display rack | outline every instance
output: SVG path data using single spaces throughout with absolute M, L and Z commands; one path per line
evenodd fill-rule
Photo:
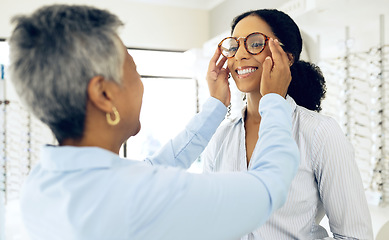
M 388 95 L 389 91 L 389 46 L 384 44 L 384 39 L 383 16 L 381 16 L 381 42 L 379 46 L 373 47 L 366 52 L 351 53 L 347 45 L 346 47 L 345 56 L 321 61 L 320 66 L 326 79 L 327 91 L 325 100 L 323 102 L 323 113 L 332 116 L 340 123 L 343 130 L 354 147 L 356 160 L 359 166 L 365 190 L 374 194 L 370 202 L 374 202 L 381 205 L 387 205 L 389 201 L 389 99 Z M 346 39 L 348 39 L 348 28 L 346 28 Z
M 8 96 L 9 88 L 11 87 L 7 81 L 6 66 L 0 63 L 0 127 L 0 217 L 0 240 L 6 239 L 6 222 L 7 204 L 13 201 L 18 201 L 22 185 L 30 170 L 38 162 L 41 146 L 45 144 L 56 144 L 55 139 L 50 130 L 32 115 L 26 111 L 24 107 L 16 100 L 11 100 Z

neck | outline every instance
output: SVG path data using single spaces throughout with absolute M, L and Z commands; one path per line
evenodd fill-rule
M 247 106 L 246 117 L 246 121 L 250 121 L 259 124 L 261 120 L 261 117 L 258 110 L 259 106 L 259 102 L 262 97 L 260 93 L 247 93 L 246 97 L 247 99 Z
M 89 134 L 85 133 L 83 137 L 80 139 L 66 139 L 59 145 L 64 146 L 87 147 L 99 147 L 117 154 L 119 154 L 120 146 L 121 148 L 121 143 L 113 143 L 111 138 L 110 138 L 105 134 L 104 134 L 100 136 L 96 136 L 96 134 L 93 134 L 93 136 Z

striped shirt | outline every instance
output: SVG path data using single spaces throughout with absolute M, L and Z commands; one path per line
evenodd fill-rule
M 327 231 L 319 224 L 324 215 L 328 216 L 330 228 L 335 239 L 373 239 L 371 219 L 359 170 L 355 161 L 353 148 L 344 135 L 336 121 L 331 118 L 297 105 L 289 95 L 286 99 L 291 106 L 293 111 L 292 122 L 293 126 L 292 133 L 300 151 L 300 164 L 298 172 L 292 183 L 285 205 L 274 213 L 267 223 L 255 231 L 241 238 L 241 240 L 278 239 L 323 239 L 328 237 Z M 247 168 L 245 140 L 244 117 L 245 107 L 242 112 L 242 116 L 234 119 L 228 119 L 220 126 L 202 155 L 204 162 L 204 172 L 217 172 L 246 171 L 251 168 L 251 161 Z

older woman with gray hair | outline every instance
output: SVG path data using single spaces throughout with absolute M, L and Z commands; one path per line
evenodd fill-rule
M 43 146 L 40 163 L 32 169 L 26 181 L 21 195 L 21 210 L 24 223 L 32 239 L 94 239 L 161 239 L 176 240 L 236 239 L 263 224 L 273 211 L 283 205 L 292 179 L 297 170 L 299 155 L 296 144 L 291 136 L 291 110 L 284 98 L 290 81 L 290 75 L 287 56 L 276 41 L 270 40 L 269 46 L 273 55 L 264 62 L 261 89 L 263 96 L 259 109 L 262 119 L 257 146 L 252 157 L 253 166 L 250 171 L 243 173 L 192 174 L 185 171 L 203 150 L 224 117 L 230 101 L 230 93 L 227 78 L 228 70 L 223 68 L 225 57 L 218 61 L 220 54 L 218 49 L 210 62 L 207 77 L 211 97 L 205 103 L 202 111 L 194 117 L 184 130 L 157 153 L 143 162 L 120 158 L 118 154 L 120 147 L 126 139 L 137 134 L 140 129 L 139 117 L 143 93 L 143 86 L 135 64 L 117 34 L 117 29 L 123 24 L 116 16 L 104 10 L 83 6 L 53 5 L 39 9 L 31 15 L 14 18 L 15 28 L 9 41 L 11 60 L 11 78 L 22 101 L 41 121 L 48 125 L 57 138 L 59 146 Z

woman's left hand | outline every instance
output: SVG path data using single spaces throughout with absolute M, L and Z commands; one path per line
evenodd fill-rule
M 262 96 L 263 96 L 269 93 L 276 93 L 284 97 L 286 96 L 288 88 L 292 78 L 291 75 L 288 55 L 285 52 L 280 45 L 278 40 L 269 39 L 269 47 L 272 54 L 272 58 L 269 56 L 266 58 L 263 64 L 263 69 L 262 73 L 260 91 Z

